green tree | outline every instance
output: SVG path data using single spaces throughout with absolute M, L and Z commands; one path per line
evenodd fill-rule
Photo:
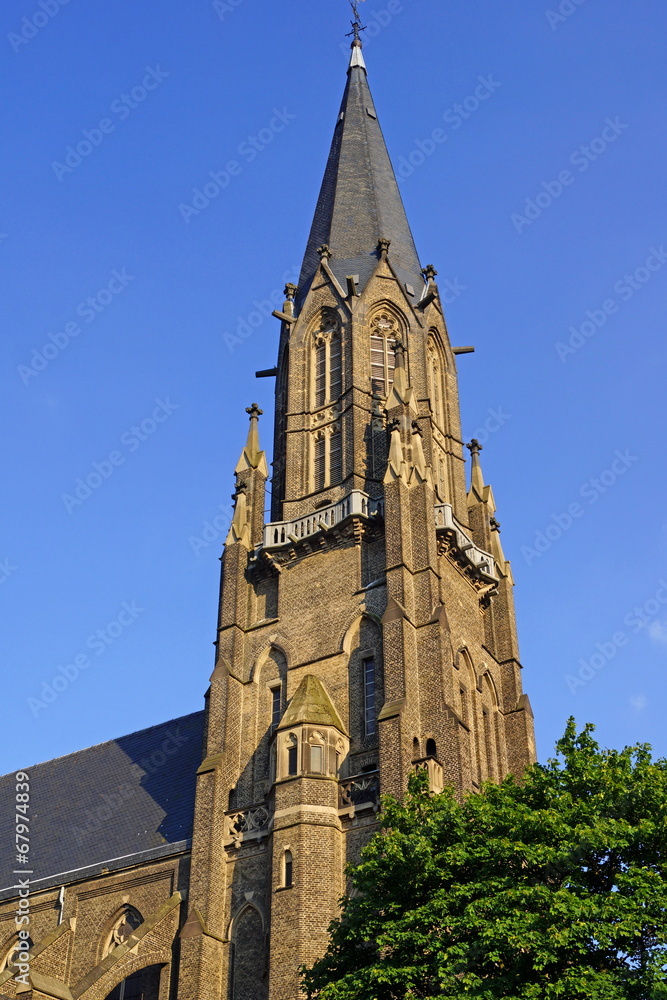
M 535 1000 L 663 1000 L 667 995 L 667 760 L 652 761 L 649 746 L 639 745 L 619 751 L 599 749 L 589 724 L 579 735 L 571 718 L 553 760 L 530 767 L 519 782 L 511 777 L 459 802 L 451 791 L 430 797 L 425 774 L 414 775 L 404 802 L 383 798 L 382 829 L 365 847 L 360 865 L 349 870 L 352 889 L 343 901 L 342 917 L 331 925 L 329 951 L 312 968 L 303 970 L 303 991 L 319 1000 L 408 1000 L 437 997 L 516 998 Z

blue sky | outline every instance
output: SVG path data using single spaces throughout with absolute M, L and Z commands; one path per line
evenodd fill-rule
M 255 380 L 254 371 L 275 364 L 278 323 L 263 316 L 300 264 L 345 78 L 344 34 L 349 28 L 345 0 L 179 0 L 85 4 L 80 0 L 7 0 L 2 13 L 3 133 L 9 137 L 4 168 L 0 247 L 4 334 L 1 341 L 3 502 L 0 535 L 0 593 L 4 702 L 0 772 L 56 756 L 201 708 L 211 668 L 220 556 L 236 461 L 247 427 L 246 406 L 256 399 L 266 412 L 262 439 L 269 446 L 273 380 Z M 667 10 L 653 0 L 500 3 L 492 0 L 369 0 L 363 4 L 370 81 L 423 263 L 434 263 L 450 290 L 447 317 L 453 343 L 476 345 L 459 363 L 464 436 L 484 436 L 483 468 L 494 489 L 505 550 L 513 562 L 525 685 L 534 706 L 540 757 L 547 756 L 570 714 L 595 724 L 605 746 L 649 740 L 660 755 L 667 752 L 663 719 L 667 660 L 667 515 L 665 511 L 665 308 L 667 297 L 667 205 L 664 194 Z M 70 679 L 47 708 L 30 711 L 50 681 L 68 671 Z M 76 483 L 96 470 L 101 484 L 82 499 L 74 494 Z M 211 199 L 194 197 L 208 183 Z

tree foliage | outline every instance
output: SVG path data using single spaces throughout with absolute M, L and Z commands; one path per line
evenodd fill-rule
M 520 781 L 509 778 L 459 802 L 451 791 L 430 797 L 424 773 L 413 776 L 404 802 L 383 798 L 382 830 L 365 847 L 360 864 L 349 872 L 353 889 L 343 901 L 342 916 L 331 925 L 329 951 L 312 968 L 303 970 L 303 991 L 319 1000 L 412 1000 L 437 997 L 514 998 L 533 1000 L 667 1000 L 667 760 L 652 761 L 649 746 L 639 745 L 620 751 L 600 750 L 589 725 L 579 734 L 571 718 L 553 760 L 530 767 Z

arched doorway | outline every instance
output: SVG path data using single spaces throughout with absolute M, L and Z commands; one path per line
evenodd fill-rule
M 159 1000 L 160 976 L 161 966 L 155 965 L 140 970 L 125 979 L 114 988 L 105 1000 Z

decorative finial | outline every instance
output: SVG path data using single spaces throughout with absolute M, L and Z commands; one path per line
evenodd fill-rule
M 360 32 L 367 29 L 361 24 L 358 7 L 360 0 L 349 0 L 352 11 L 355 19 L 351 22 L 353 31 L 347 35 L 349 36 L 353 35 L 353 46 L 361 46 Z
M 284 294 L 288 301 L 294 301 L 298 288 L 295 284 L 291 283 L 286 283 L 284 290 Z
M 387 257 L 389 249 L 391 245 L 391 240 L 384 238 L 380 238 L 377 245 L 377 250 L 379 255 L 381 259 L 385 259 Z
M 428 265 L 420 271 L 428 283 L 434 281 L 438 273 L 433 265 Z
M 259 418 L 259 416 L 263 415 L 263 411 L 259 407 L 257 403 L 253 403 L 250 407 L 246 408 L 246 412 L 250 415 L 250 420 L 255 420 Z
M 324 244 L 317 248 L 317 252 L 321 260 L 329 260 L 332 256 L 329 245 L 328 244 Z
M 476 439 L 472 439 L 471 442 L 466 445 L 467 448 L 470 452 L 473 457 L 477 456 L 483 449 L 478 440 Z

